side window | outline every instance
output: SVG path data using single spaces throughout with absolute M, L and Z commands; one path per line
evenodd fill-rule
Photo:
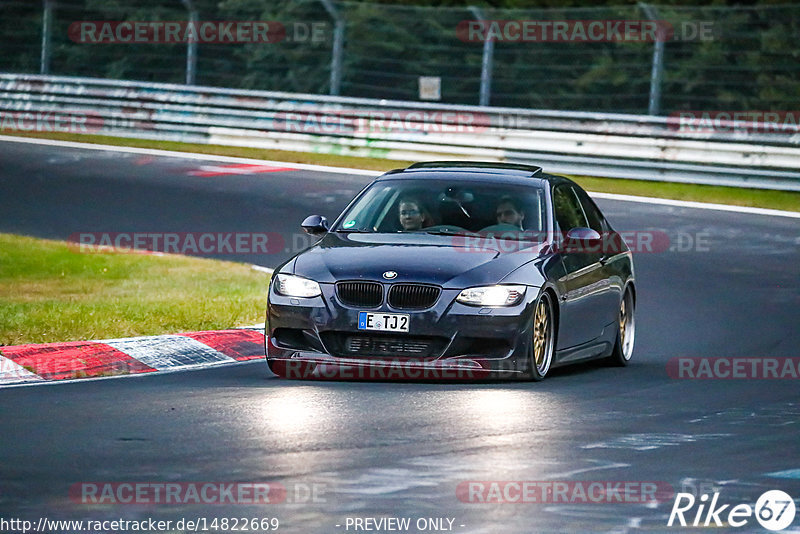
M 560 185 L 555 188 L 553 194 L 553 198 L 555 217 L 561 232 L 566 233 L 572 228 L 581 227 L 587 227 L 587 222 L 580 204 L 572 188 L 566 185 Z
M 588 221 L 588 227 L 596 231 L 601 234 L 603 234 L 605 227 L 604 217 L 589 196 L 581 188 L 573 188 L 579 199 L 583 208 L 584 213 Z

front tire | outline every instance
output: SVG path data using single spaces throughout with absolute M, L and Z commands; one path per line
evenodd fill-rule
M 532 324 L 531 342 L 529 352 L 529 365 L 528 378 L 534 381 L 540 381 L 544 379 L 548 372 L 552 363 L 555 344 L 555 325 L 553 303 L 549 293 L 543 291 L 537 300 L 534 310 Z
M 615 344 L 608 361 L 613 365 L 618 366 L 627 366 L 632 357 L 635 338 L 635 306 L 632 290 L 626 289 L 620 304 L 620 309 L 618 315 L 618 330 Z

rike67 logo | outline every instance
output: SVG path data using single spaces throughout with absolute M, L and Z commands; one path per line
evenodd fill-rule
M 709 494 L 703 494 L 697 499 L 690 493 L 677 493 L 668 521 L 666 526 L 717 527 L 728 526 L 737 528 L 747 525 L 754 517 L 763 528 L 773 531 L 780 531 L 791 525 L 795 517 L 796 511 L 796 506 L 789 494 L 779 490 L 771 490 L 762 494 L 756 502 L 754 507 L 749 504 L 738 504 L 734 506 L 727 504 L 718 504 L 720 493 L 715 491 L 709 502 Z

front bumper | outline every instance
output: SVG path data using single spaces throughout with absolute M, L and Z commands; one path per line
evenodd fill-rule
M 529 286 L 521 303 L 511 307 L 477 307 L 464 305 L 455 301 L 460 289 L 443 289 L 434 307 L 421 311 L 395 310 L 385 303 L 379 308 L 358 308 L 344 305 L 337 300 L 334 284 L 320 284 L 322 295 L 314 298 L 292 298 L 279 295 L 270 287 L 267 316 L 269 331 L 266 342 L 267 361 L 271 370 L 280 376 L 288 378 L 354 380 L 471 380 L 524 378 L 528 370 L 532 314 L 539 288 Z M 409 314 L 409 333 L 374 332 L 357 329 L 359 311 Z

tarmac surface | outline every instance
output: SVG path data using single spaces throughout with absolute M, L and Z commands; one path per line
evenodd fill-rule
M 0 389 L 0 508 L 3 518 L 62 520 L 158 519 L 176 522 L 181 519 L 279 518 L 279 532 L 389 532 L 388 523 L 356 523 L 355 519 L 410 518 L 409 532 L 670 532 L 684 529 L 667 525 L 677 492 L 694 493 L 699 500 L 684 514 L 688 524 L 695 520 L 702 492 L 730 506 L 720 515 L 725 531 L 764 532 L 754 515 L 739 529 L 726 524 L 731 506 L 742 503 L 752 506 L 766 490 L 782 490 L 800 503 L 800 354 L 800 221 L 796 219 L 600 199 L 598 204 L 617 231 L 660 231 L 670 236 L 670 247 L 660 252 L 635 254 L 638 294 L 636 347 L 632 363 L 622 370 L 593 363 L 558 369 L 542 383 L 459 384 L 286 381 L 272 376 L 262 361 L 182 373 Z M 307 214 L 318 213 L 333 218 L 370 177 L 303 170 L 274 170 L 209 176 L 208 166 L 228 166 L 232 163 L 0 142 L 0 231 L 62 240 L 79 233 L 265 232 L 285 246 L 266 254 L 215 252 L 209 256 L 273 267 L 307 243 L 298 225 Z M 273 483 L 286 490 L 283 501 L 258 505 L 202 502 L 158 503 L 87 502 L 86 483 L 179 483 Z M 635 491 L 622 501 L 582 499 L 577 488 L 628 481 L 638 489 L 660 488 L 656 498 L 637 502 Z M 498 487 L 503 501 L 520 501 L 514 482 L 567 482 L 570 491 L 532 502 L 480 502 Z M 727 368 L 706 359 L 706 367 L 679 367 L 688 358 L 726 358 Z M 783 378 L 756 378 L 768 360 Z M 800 532 L 798 517 L 784 532 Z M 52 532 L 79 532 L 77 528 L 49 528 Z

